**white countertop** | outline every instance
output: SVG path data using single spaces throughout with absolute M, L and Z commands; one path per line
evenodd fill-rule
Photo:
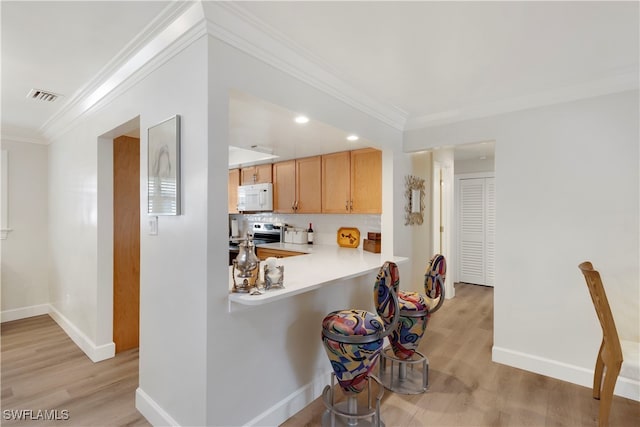
M 383 257 L 379 254 L 363 251 L 362 247 L 356 248 L 342 248 L 335 245 L 302 245 L 286 243 L 273 243 L 257 246 L 267 248 L 301 252 L 306 255 L 293 256 L 278 259 L 278 265 L 284 265 L 284 289 L 265 290 L 262 295 L 251 295 L 247 293 L 232 293 L 233 282 L 232 275 L 232 267 L 229 267 L 229 311 L 242 308 L 241 306 L 255 306 L 265 304 L 306 292 L 343 280 L 370 273 L 379 269 L 386 260 L 401 263 L 407 261 L 406 257 Z M 261 263 L 259 268 L 263 269 L 264 262 Z
M 314 247 L 330 247 L 327 245 L 316 245 L 298 244 L 278 242 L 279 243 L 274 243 L 260 244 L 255 246 L 258 248 L 272 249 L 287 250 L 285 251 L 299 252 L 307 254 L 313 253 Z

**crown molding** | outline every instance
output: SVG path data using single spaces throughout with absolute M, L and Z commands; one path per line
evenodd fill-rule
M 153 60 L 161 64 L 176 53 L 173 43 L 192 30 L 198 21 L 202 21 L 201 5 L 197 2 L 188 2 L 176 0 L 172 2 L 110 61 L 86 84 L 73 94 L 63 106 L 42 125 L 40 130 L 47 138 L 52 139 L 70 128 L 79 118 L 103 104 L 107 97 L 112 99 L 116 90 L 121 88 L 122 84 L 140 71 Z
M 93 79 L 74 94 L 39 130 L 47 139 L 53 140 L 73 127 L 86 115 L 102 107 L 131 87 L 195 40 L 207 33 L 289 74 L 375 118 L 399 130 L 403 130 L 408 113 L 394 107 L 389 107 L 358 91 L 336 76 L 336 72 L 326 64 L 253 16 L 232 2 L 208 2 L 209 17 L 205 17 L 202 2 L 174 1 L 133 40 L 106 65 Z
M 41 144 L 46 144 L 71 128 L 85 115 L 102 107 L 144 78 L 154 70 L 197 39 L 208 34 L 258 59 L 400 131 L 443 125 L 471 119 L 491 116 L 639 88 L 638 66 L 630 67 L 615 75 L 605 77 L 586 83 L 488 103 L 411 118 L 407 112 L 397 107 L 384 104 L 351 86 L 327 63 L 253 15 L 236 2 L 206 2 L 206 7 L 199 1 L 176 1 L 171 3 L 134 39 L 113 58 L 94 78 L 75 93 L 40 129 L 43 139 L 1 134 L 3 139 Z
M 399 108 L 381 103 L 350 85 L 339 77 L 339 73 L 328 64 L 275 29 L 251 14 L 238 3 L 234 2 L 210 2 L 205 12 L 209 34 L 310 85 L 381 121 L 398 130 L 403 130 L 408 113 Z
M 534 94 L 511 98 L 499 101 L 426 115 L 408 119 L 404 130 L 412 130 L 449 124 L 467 120 L 493 116 L 518 111 L 568 102 L 631 90 L 637 90 L 640 86 L 640 80 L 637 66 L 630 67 L 615 75 L 604 77 L 580 84 L 539 92 Z

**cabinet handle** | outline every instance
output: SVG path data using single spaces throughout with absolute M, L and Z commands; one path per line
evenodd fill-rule
M 297 212 L 298 208 L 298 202 L 296 199 L 295 204 L 295 209 Z
M 352 211 L 353 209 L 353 202 L 351 199 L 350 204 L 350 209 L 348 210 Z
M 295 201 L 294 201 L 291 206 L 291 208 L 294 212 L 295 210 Z
M 347 199 L 345 206 L 346 211 L 349 211 L 349 202 Z

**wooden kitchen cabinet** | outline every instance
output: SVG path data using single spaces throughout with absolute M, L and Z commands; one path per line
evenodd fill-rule
M 273 197 L 274 195 L 273 206 L 274 212 L 281 213 L 295 213 L 296 187 L 296 181 L 295 177 L 296 165 L 296 160 L 289 160 L 289 161 L 274 163 L 273 166 Z
M 241 171 L 241 185 L 246 185 L 262 183 L 272 183 L 272 164 L 263 164 L 254 166 L 242 168 Z
M 380 150 L 368 148 L 347 152 L 340 152 L 322 156 L 322 213 L 353 213 L 380 214 L 382 209 L 381 189 L 382 183 L 382 154 Z
M 261 261 L 267 258 L 272 257 L 281 258 L 300 255 L 304 254 L 303 252 L 299 252 L 267 248 L 262 248 L 258 247 L 256 250 L 256 255 Z
M 350 191 L 350 152 L 346 151 L 322 156 L 322 188 L 321 192 L 322 210 L 323 213 L 349 213 Z
M 351 175 L 350 186 L 351 198 L 350 209 L 351 213 L 372 214 L 379 214 L 382 210 L 382 151 L 370 148 L 365 149 L 355 150 L 350 152 L 350 169 Z
M 238 201 L 237 194 L 237 189 L 240 184 L 240 169 L 229 169 L 228 184 L 228 213 L 238 213 L 237 205 Z
M 321 213 L 321 192 L 322 180 L 321 156 L 316 156 L 296 160 L 296 174 L 295 178 L 296 188 L 296 203 L 295 208 L 296 213 Z
M 274 211 L 280 213 L 321 213 L 321 187 L 322 183 L 321 176 L 321 156 L 312 157 L 299 159 L 276 163 L 273 166 L 274 196 Z

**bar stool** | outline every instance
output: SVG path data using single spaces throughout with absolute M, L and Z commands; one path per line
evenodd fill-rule
M 322 419 L 322 426 L 371 426 L 384 427 L 380 414 L 380 403 L 384 390 L 380 381 L 371 374 L 379 357 L 385 337 L 394 331 L 399 319 L 398 302 L 396 291 L 399 281 L 398 266 L 392 262 L 386 262 L 379 270 L 374 287 L 374 298 L 377 314 L 362 310 L 352 309 L 332 312 L 325 317 L 322 323 L 322 340 L 333 369 L 331 381 L 331 386 L 327 385 L 323 391 L 323 400 L 327 409 Z M 347 397 L 347 401 L 335 402 L 334 385 L 336 377 L 343 392 Z M 358 408 L 358 396 L 366 388 L 368 392 L 368 408 Z M 378 384 L 375 407 L 372 407 L 372 380 Z
M 446 261 L 443 255 L 437 254 L 431 258 L 426 270 L 424 284 L 426 296 L 415 292 L 401 291 L 397 289 L 400 317 L 398 324 L 389 337 L 390 345 L 382 351 L 379 372 L 380 378 L 385 388 L 400 394 L 417 394 L 424 393 L 428 386 L 428 375 L 429 363 L 427 357 L 416 350 L 425 331 L 429 317 L 441 307 L 444 301 L 444 284 L 446 273 Z M 413 374 L 414 367 L 422 365 L 422 375 L 407 375 L 407 369 L 410 365 Z M 396 361 L 398 365 L 397 375 L 394 371 Z

